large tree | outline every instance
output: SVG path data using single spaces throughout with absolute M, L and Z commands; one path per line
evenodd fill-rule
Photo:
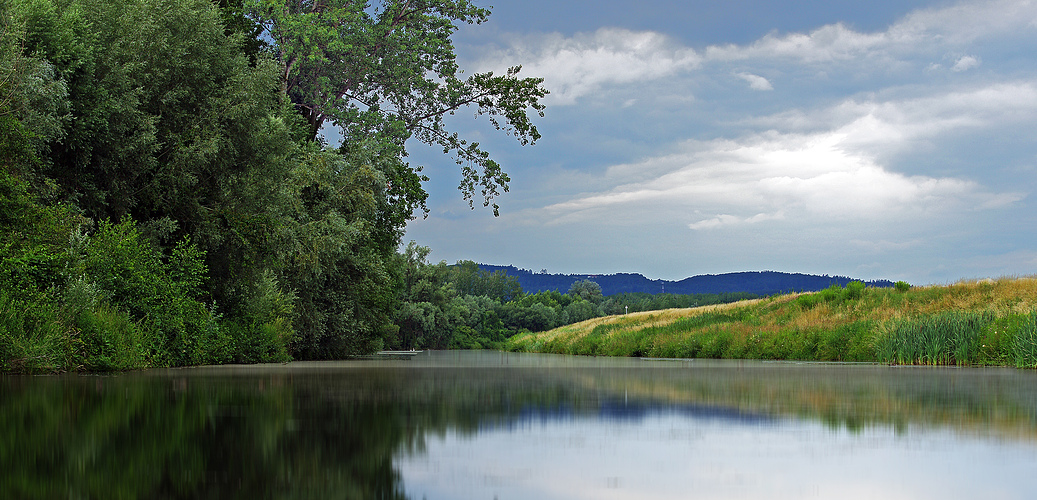
M 478 189 L 486 207 L 492 203 L 495 215 L 499 207 L 492 200 L 508 187 L 509 177 L 477 142 L 469 142 L 447 129 L 443 118 L 463 108 L 474 107 L 476 115 L 486 115 L 493 127 L 514 136 L 524 145 L 541 138 L 529 115 L 533 112 L 543 116 L 541 100 L 547 93 L 540 78 L 520 78 L 517 65 L 501 75 L 480 72 L 462 79 L 451 38 L 460 23 L 483 23 L 491 12 L 466 0 L 383 0 L 372 3 L 364 0 L 251 0 L 254 18 L 262 25 L 283 68 L 284 88 L 297 110 L 306 118 L 313 139 L 328 120 L 342 129 L 345 148 L 377 141 L 382 152 L 406 157 L 405 142 L 411 138 L 443 148 L 445 153 L 452 153 L 462 169 L 461 192 L 471 206 Z M 424 208 L 425 193 L 421 188 L 420 166 L 385 172 L 389 186 L 388 194 L 406 217 L 419 207 Z

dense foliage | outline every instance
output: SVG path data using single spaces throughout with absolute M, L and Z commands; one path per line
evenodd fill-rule
M 328 358 L 370 352 L 398 339 L 396 324 L 405 271 L 397 252 L 406 222 L 425 204 L 420 167 L 405 163 L 407 139 L 413 138 L 454 150 L 462 166 L 468 198 L 481 185 L 487 206 L 508 178 L 486 152 L 447 131 L 441 117 L 467 106 L 490 118 L 491 124 L 528 144 L 540 137 L 527 114 L 543 112 L 541 79 L 483 73 L 461 80 L 450 39 L 458 23 L 482 22 L 489 13 L 465 0 L 279 2 L 266 0 L 14 0 L 0 4 L 0 287 L 0 370 L 108 370 L 151 366 Z M 315 134 L 326 120 L 344 130 L 345 143 L 330 150 Z

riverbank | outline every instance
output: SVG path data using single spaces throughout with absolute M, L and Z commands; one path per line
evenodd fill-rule
M 677 358 L 709 358 L 880 362 L 894 364 L 956 365 L 1037 367 L 1037 279 L 1031 277 L 964 281 L 953 284 L 908 288 L 865 288 L 858 283 L 814 293 L 784 295 L 717 306 L 649 312 L 598 318 L 544 332 L 515 335 L 505 346 L 510 351 L 589 355 Z

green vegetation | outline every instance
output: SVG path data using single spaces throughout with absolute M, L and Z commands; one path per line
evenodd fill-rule
M 0 372 L 110 371 L 160 366 L 342 358 L 388 348 L 508 348 L 592 354 L 855 360 L 941 364 L 1008 364 L 1037 367 L 1034 310 L 1029 297 L 924 310 L 924 304 L 947 299 L 943 288 L 913 288 L 901 281 L 888 291 L 866 290 L 861 283 L 709 313 L 694 319 L 601 327 L 569 340 L 579 328 L 538 335 L 530 334 L 609 315 L 701 306 L 752 297 L 747 295 L 602 294 L 595 282 L 579 282 L 570 291 L 527 294 L 507 276 L 480 272 L 473 262 L 427 264 L 428 250 L 413 246 L 399 252 L 406 222 L 426 210 L 421 166 L 406 163 L 408 139 L 444 148 L 461 166 L 461 192 L 471 205 L 480 194 L 484 207 L 509 186 L 507 174 L 480 146 L 449 131 L 443 117 L 467 107 L 525 145 L 541 137 L 530 117 L 544 113 L 542 79 L 518 77 L 519 69 L 461 77 L 450 38 L 460 24 L 484 22 L 490 12 L 466 0 L 384 1 L 184 0 L 13 0 L 0 3 Z M 323 126 L 338 126 L 345 142 L 333 149 L 318 135 Z M 975 286 L 999 289 L 1001 282 Z
M 452 152 L 461 166 L 463 195 L 470 201 L 481 190 L 484 206 L 507 187 L 508 177 L 484 150 L 447 129 L 443 117 L 466 107 L 526 145 L 540 137 L 530 117 L 543 114 L 541 78 L 519 78 L 517 68 L 503 74 L 479 73 L 462 78 L 450 39 L 459 24 L 483 22 L 490 12 L 466 0 L 397 1 L 159 0 L 15 0 L 0 2 L 0 371 L 116 370 L 209 363 L 326 359 L 366 353 L 396 342 L 405 271 L 397 252 L 406 222 L 426 206 L 420 166 L 407 164 L 405 143 L 411 138 Z M 335 150 L 318 135 L 324 124 L 340 128 L 345 141 Z
M 508 350 L 588 355 L 702 358 L 724 358 L 878 362 L 894 364 L 953 365 L 1010 365 L 1028 368 L 1037 367 L 1037 280 L 1030 278 L 964 282 L 948 286 L 876 288 L 865 288 L 863 283 L 853 282 L 844 287 L 834 286 L 817 293 L 785 295 L 718 306 L 650 312 L 594 319 L 544 332 L 517 335 L 508 341 Z
M 756 296 L 749 294 L 710 294 L 678 295 L 620 294 L 604 297 L 599 286 L 591 280 L 576 282 L 567 293 L 552 291 L 524 294 L 516 279 L 500 271 L 488 272 L 480 270 L 475 262 L 463 261 L 449 267 L 445 262 L 433 265 L 424 261 L 431 250 L 416 245 L 412 242 L 400 257 L 404 271 L 404 287 L 394 320 L 399 329 L 396 335 L 387 340 L 386 345 L 395 349 L 502 349 L 509 338 L 518 333 L 546 331 L 559 326 L 619 312 L 655 310 L 683 306 L 725 303 Z
M 426 210 L 421 166 L 406 163 L 409 139 L 444 148 L 461 166 L 463 197 L 489 207 L 510 179 L 486 151 L 449 130 L 443 117 L 467 107 L 525 145 L 541 137 L 531 119 L 544 112 L 542 79 L 518 77 L 519 69 L 467 75 L 457 65 L 451 39 L 458 25 L 484 22 L 490 12 L 466 0 L 397 1 L 169 0 L 12 0 L 0 9 L 0 371 L 46 372 L 123 370 L 161 366 L 343 358 L 387 348 L 493 348 L 520 331 L 539 331 L 610 313 L 691 304 L 674 296 L 604 298 L 590 281 L 571 293 L 525 294 L 513 279 L 479 272 L 474 263 L 428 265 L 426 248 L 399 250 L 406 222 Z M 336 126 L 345 140 L 332 149 L 318 133 L 325 126 Z M 733 298 L 698 297 L 695 304 Z

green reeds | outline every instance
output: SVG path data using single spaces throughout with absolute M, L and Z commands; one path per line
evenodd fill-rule
M 1014 338 L 1014 345 L 1015 363 L 1018 368 L 1037 368 L 1037 312 L 1032 312 L 1026 316 Z
M 984 328 L 994 320 L 992 313 L 981 313 L 952 311 L 933 315 L 898 321 L 888 328 L 884 335 L 880 335 L 875 346 L 876 356 L 880 361 L 893 364 L 955 365 L 966 365 L 977 364 L 980 358 L 981 339 Z

